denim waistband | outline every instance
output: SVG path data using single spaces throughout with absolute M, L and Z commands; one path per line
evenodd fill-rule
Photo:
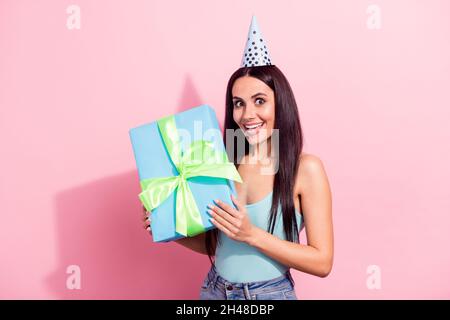
M 208 273 L 208 277 L 209 281 L 212 281 L 214 285 L 218 284 L 225 285 L 231 285 L 236 288 L 242 288 L 246 287 L 250 289 L 264 287 L 268 286 L 272 286 L 276 287 L 277 283 L 278 283 L 287 278 L 288 278 L 292 285 L 295 286 L 295 282 L 289 270 L 288 270 L 283 274 L 278 277 L 272 279 L 260 281 L 250 282 L 232 282 L 227 280 L 219 275 L 215 266 L 213 264 Z

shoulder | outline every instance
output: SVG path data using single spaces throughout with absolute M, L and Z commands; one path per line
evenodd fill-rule
M 318 156 L 311 154 L 306 153 L 302 153 L 299 160 L 299 173 L 302 171 L 309 174 L 315 174 L 320 173 L 323 169 L 324 171 L 324 166 L 322 161 Z
M 296 190 L 297 194 L 303 193 L 311 184 L 323 182 L 326 178 L 326 174 L 324 165 L 322 160 L 317 156 L 313 154 L 306 153 L 302 153 L 299 159 L 299 165 L 296 178 Z

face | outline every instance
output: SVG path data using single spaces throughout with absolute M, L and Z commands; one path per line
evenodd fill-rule
M 245 134 L 246 138 L 250 145 L 258 144 L 270 138 L 275 120 L 275 108 L 274 93 L 272 89 L 259 79 L 248 76 L 244 76 L 235 81 L 232 89 L 233 103 L 233 116 L 234 120 Z

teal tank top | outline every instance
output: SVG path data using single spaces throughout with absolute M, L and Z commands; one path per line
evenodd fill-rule
M 245 282 L 266 281 L 278 277 L 286 272 L 289 268 L 259 251 L 259 250 L 241 241 L 236 241 L 231 239 L 219 230 L 220 245 L 218 242 L 216 249 L 215 260 L 216 269 L 219 275 L 230 282 Z M 270 211 L 273 191 L 261 200 L 257 202 L 246 206 L 250 221 L 256 226 L 266 231 L 268 230 Z M 283 240 L 286 240 L 283 229 L 283 223 L 281 213 L 281 205 L 279 205 L 278 212 L 273 235 Z M 297 224 L 300 232 L 304 226 L 302 216 L 296 208 L 296 216 Z

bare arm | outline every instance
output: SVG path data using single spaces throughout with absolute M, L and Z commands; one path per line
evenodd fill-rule
M 177 243 L 198 253 L 202 254 L 207 255 L 205 244 L 205 233 L 202 233 L 198 235 L 193 237 L 187 237 L 176 240 L 174 241 Z
M 316 157 L 312 156 L 308 156 L 303 167 L 299 170 L 304 173 L 305 187 L 302 193 L 302 199 L 307 239 L 307 245 L 294 243 L 280 239 L 261 229 L 255 227 L 255 235 L 251 242 L 252 245 L 267 255 L 280 262 L 297 270 L 321 277 L 325 277 L 331 272 L 333 261 L 333 238 L 332 215 L 332 203 L 330 187 L 328 181 L 322 162 Z

